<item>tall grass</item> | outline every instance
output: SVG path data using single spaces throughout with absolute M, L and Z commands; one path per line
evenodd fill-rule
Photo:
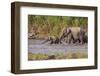
M 68 26 L 72 27 L 70 26 L 74 27 L 78 27 L 76 26 L 81 27 L 87 27 L 88 22 L 88 18 L 86 17 L 78 17 L 64 16 L 50 16 L 36 15 L 28 15 L 28 30 L 30 33 L 32 29 L 33 31 L 33 29 L 40 34 L 38 34 L 40 38 L 41 37 L 45 37 L 49 35 L 49 36 L 53 36 L 58 37 L 61 32 L 61 30 L 65 27 L 70 27 Z

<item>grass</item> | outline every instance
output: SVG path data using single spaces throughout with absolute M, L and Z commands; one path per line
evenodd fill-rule
M 48 58 L 48 55 L 44 54 L 36 54 L 28 53 L 28 60 L 44 60 Z
M 53 16 L 39 15 L 28 15 L 28 31 L 29 33 L 32 32 L 33 28 L 36 34 L 37 31 L 38 33 L 37 38 L 44 37 L 42 38 L 49 36 L 47 35 L 52 36 L 59 37 L 60 33 L 62 32 L 63 28 L 70 27 L 87 27 L 88 23 L 88 18 L 86 17 L 81 17 L 67 16 Z
M 55 55 L 41 54 L 40 53 L 38 54 L 28 53 L 28 60 L 44 60 L 57 59 L 77 59 L 88 58 L 88 56 L 87 52 L 82 52 L 76 51 L 78 52 L 72 52 L 60 53 L 56 53 Z

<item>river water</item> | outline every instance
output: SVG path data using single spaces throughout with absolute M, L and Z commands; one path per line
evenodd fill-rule
M 50 42 L 42 43 L 46 40 L 38 40 L 32 39 L 28 39 L 28 52 L 34 53 L 35 54 L 39 53 L 44 54 L 49 54 L 62 53 L 69 52 L 69 51 L 73 52 L 80 51 L 87 52 L 88 46 L 87 48 L 87 44 L 81 45 L 77 44 L 79 45 L 75 44 L 69 44 L 65 43 L 59 44 L 50 44 Z

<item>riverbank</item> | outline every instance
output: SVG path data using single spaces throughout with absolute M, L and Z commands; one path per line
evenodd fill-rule
M 69 51 L 71 52 L 61 53 L 55 53 L 51 55 L 47 54 L 43 54 L 39 53 L 38 54 L 28 53 L 28 59 L 29 61 L 34 60 L 44 60 L 57 59 L 79 59 L 88 58 L 88 56 L 87 52 L 82 52 L 78 51 L 74 52 Z

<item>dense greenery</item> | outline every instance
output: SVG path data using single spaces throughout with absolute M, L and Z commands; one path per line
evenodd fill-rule
M 86 17 L 78 17 L 64 16 L 50 16 L 36 15 L 28 15 L 28 29 L 30 33 L 30 31 L 33 27 L 35 31 L 36 30 L 38 33 L 39 31 L 39 36 L 44 36 L 42 37 L 46 36 L 45 37 L 49 35 L 50 36 L 57 36 L 58 37 L 61 31 L 64 27 L 78 27 L 76 26 L 82 27 L 80 26 L 85 27 L 87 27 L 88 23 L 88 18 Z

